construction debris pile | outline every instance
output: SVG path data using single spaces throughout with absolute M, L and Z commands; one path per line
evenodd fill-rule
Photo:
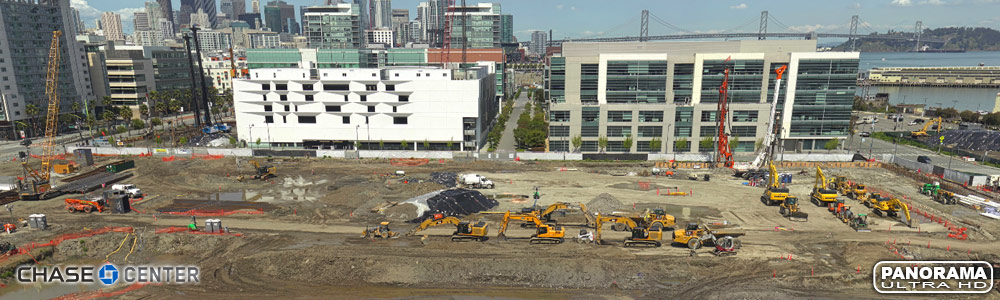
M 230 141 L 231 135 L 227 133 L 223 133 L 218 133 L 198 135 L 192 136 L 189 140 L 187 144 L 189 146 L 216 147 L 227 147 L 231 146 Z
M 967 150 L 978 151 L 993 150 L 1000 149 L 1000 132 L 988 130 L 951 130 L 945 131 L 940 134 L 924 141 L 929 145 L 936 146 L 940 141 L 941 136 L 945 137 L 943 143 L 945 145 Z
M 489 199 L 478 191 L 466 189 L 449 189 L 429 193 L 412 198 L 395 207 L 391 211 L 387 210 L 386 213 L 402 214 L 407 212 L 400 211 L 403 209 L 411 210 L 415 208 L 415 214 L 416 218 L 410 221 L 419 222 L 432 216 L 438 214 L 446 216 L 458 216 L 467 215 L 490 209 L 497 206 L 499 202 L 493 199 Z
M 430 181 L 440 184 L 448 188 L 452 188 L 456 187 L 457 183 L 457 174 L 453 172 L 434 172 L 430 174 Z
M 607 193 L 602 193 L 597 196 L 586 204 L 587 208 L 591 211 L 606 214 L 608 214 L 615 210 L 620 209 L 623 204 L 615 197 Z

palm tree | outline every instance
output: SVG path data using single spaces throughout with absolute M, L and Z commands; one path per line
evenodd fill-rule
M 112 110 L 108 109 L 106 109 L 102 114 L 102 118 L 105 122 L 107 132 L 111 133 L 111 127 L 117 116 Z

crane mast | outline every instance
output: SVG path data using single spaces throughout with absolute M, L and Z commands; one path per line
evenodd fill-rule
M 46 181 L 50 179 L 51 161 L 55 154 L 54 139 L 58 131 L 58 126 L 57 122 L 59 113 L 58 81 L 60 64 L 60 39 L 62 32 L 56 29 L 53 33 L 49 54 L 49 60 L 47 68 L 46 83 L 46 94 L 48 98 L 48 103 L 46 123 L 45 139 L 42 145 L 43 151 L 41 167 L 42 176 Z
M 780 90 L 780 86 L 784 72 L 787 70 L 787 66 L 783 66 L 775 70 L 777 76 L 774 95 L 770 111 L 770 116 L 767 128 L 767 132 L 762 143 L 762 149 L 759 150 L 758 154 L 750 167 L 752 169 L 756 169 L 762 167 L 765 160 L 770 160 L 773 150 L 773 146 L 776 140 L 777 128 L 777 118 L 776 111 Z
M 724 167 L 733 168 L 734 162 L 726 131 L 726 121 L 728 117 L 728 88 L 729 68 L 725 65 L 731 60 L 731 56 L 723 62 L 724 72 L 724 78 L 722 83 L 719 88 L 719 98 L 717 118 L 718 127 L 717 146 L 718 144 L 719 159 L 723 164 Z

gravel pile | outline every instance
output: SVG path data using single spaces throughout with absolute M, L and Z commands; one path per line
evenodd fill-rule
M 447 216 L 456 216 L 467 215 L 491 209 L 499 204 L 498 201 L 488 198 L 478 191 L 466 189 L 451 189 L 442 191 L 442 192 L 426 200 L 428 210 L 413 221 L 419 222 L 436 214 L 441 214 Z
M 623 204 L 615 197 L 607 193 L 602 193 L 587 203 L 586 204 L 588 210 L 592 212 L 596 212 L 606 214 L 610 213 L 615 210 L 620 209 Z
M 430 181 L 443 185 L 448 188 L 452 188 L 456 187 L 457 183 L 457 174 L 453 172 L 434 172 L 430 174 Z
M 980 151 L 1000 149 L 1000 132 L 987 130 L 949 130 L 925 140 L 928 145 L 935 146 L 940 142 L 940 136 L 944 136 L 944 145 L 953 145 L 958 148 L 967 150 Z

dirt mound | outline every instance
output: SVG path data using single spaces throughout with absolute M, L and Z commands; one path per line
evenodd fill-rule
M 430 174 L 430 181 L 443 185 L 448 188 L 452 188 L 456 187 L 457 183 L 457 174 L 453 172 L 434 172 Z
M 386 209 L 381 213 L 388 218 L 394 220 L 410 220 L 417 216 L 418 209 L 415 205 L 408 203 L 403 203 Z
M 615 197 L 607 193 L 602 193 L 587 203 L 586 202 L 587 209 L 593 212 L 608 213 L 614 210 L 619 209 L 623 204 Z

